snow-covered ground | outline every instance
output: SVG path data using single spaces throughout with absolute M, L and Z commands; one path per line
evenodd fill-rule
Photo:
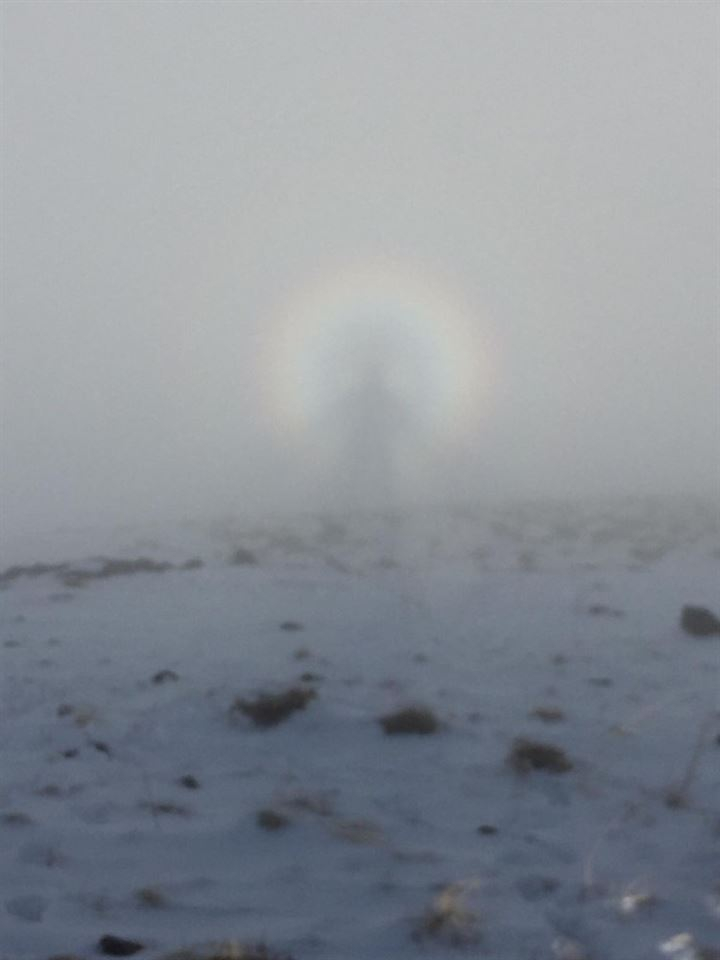
M 465 955 L 503 960 L 691 960 L 720 949 L 720 637 L 694 638 L 680 631 L 680 610 L 688 602 L 720 610 L 720 525 L 713 505 L 636 501 L 593 505 L 537 504 L 407 512 L 392 517 L 288 518 L 243 524 L 235 518 L 162 530 L 68 531 L 6 548 L 5 565 L 63 560 L 80 569 L 100 569 L 92 555 L 182 562 L 198 555 L 202 568 L 88 579 L 82 586 L 66 586 L 63 572 L 7 580 L 0 595 L 2 682 L 0 758 L 0 959 L 41 960 L 62 952 L 90 959 L 105 933 L 136 939 L 149 960 L 206 940 L 264 941 L 273 952 L 299 960 L 405 960 Z M 315 689 L 318 697 L 276 727 L 258 728 L 232 704 L 294 685 Z M 514 770 L 507 757 L 516 737 L 544 741 L 563 749 L 574 767 L 565 773 Z M 430 735 L 385 735 L 377 717 L 413 703 L 433 709 L 441 727 Z M 260 810 L 271 810 L 288 823 L 272 831 L 258 824 Z M 230 565 L 227 558 L 239 547 L 254 552 L 257 564 Z

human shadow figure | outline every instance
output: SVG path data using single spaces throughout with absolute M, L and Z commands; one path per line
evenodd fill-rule
M 357 367 L 358 372 L 338 401 L 333 412 L 333 428 L 336 440 L 335 468 L 336 482 L 342 499 L 352 508 L 386 513 L 394 509 L 398 495 L 398 460 L 404 432 L 409 424 L 402 400 L 391 384 L 388 360 L 376 351 L 365 351 Z

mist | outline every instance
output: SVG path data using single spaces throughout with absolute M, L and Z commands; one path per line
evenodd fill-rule
M 720 487 L 720 407 L 718 395 L 718 8 L 709 3 L 168 3 L 36 2 L 4 4 L 2 524 L 5 534 L 106 520 L 140 520 L 158 515 L 471 499 L 502 495 L 574 497 L 626 494 L 718 494 Z

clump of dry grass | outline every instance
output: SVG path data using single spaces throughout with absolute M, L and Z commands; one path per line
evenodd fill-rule
M 605 604 L 600 603 L 596 603 L 589 606 L 587 609 L 588 614 L 593 616 L 613 618 L 622 618 L 624 615 L 623 611 Z
M 681 788 L 669 788 L 666 792 L 664 798 L 665 805 L 671 809 L 685 809 L 688 805 L 688 796 Z
M 517 564 L 518 568 L 526 572 L 534 572 L 540 569 L 536 552 L 531 550 L 527 550 L 519 553 L 517 559 Z
M 48 798 L 59 798 L 63 796 L 63 790 L 57 783 L 50 783 L 34 791 L 36 795 Z
M 174 570 L 194 570 L 203 566 L 201 559 L 195 557 L 179 565 L 174 564 L 167 561 L 156 561 L 146 557 L 139 557 L 131 559 L 102 558 L 99 566 L 91 568 L 76 568 L 68 569 L 66 564 L 56 571 L 65 586 L 75 588 L 84 587 L 91 581 L 108 579 L 116 577 L 148 573 L 163 573 Z
M 141 906 L 155 909 L 159 909 L 167 906 L 167 899 L 163 892 L 156 887 L 146 886 L 135 891 L 135 898 Z
M 67 863 L 67 857 L 59 850 L 55 847 L 43 844 L 38 846 L 26 847 L 22 855 L 23 862 L 37 866 L 48 868 L 53 868 L 62 866 Z
M 280 830 L 286 827 L 290 824 L 289 818 L 282 814 L 270 808 L 266 808 L 258 811 L 256 818 L 257 825 L 261 828 L 269 832 Z
M 486 836 L 492 836 L 497 835 L 499 829 L 495 826 L 490 824 L 482 824 L 477 828 L 477 832 L 481 835 Z
M 419 735 L 429 735 L 437 732 L 440 725 L 436 715 L 429 707 L 412 706 L 381 716 L 378 720 L 386 735 L 414 734 Z
M 297 791 L 279 799 L 283 806 L 289 809 L 303 813 L 307 813 L 321 817 L 328 817 L 333 815 L 335 811 L 335 791 L 319 791 L 313 792 Z
M 191 815 L 191 811 L 186 807 L 170 802 L 161 802 L 143 801 L 141 805 L 144 809 L 148 810 L 153 816 L 164 815 L 187 817 Z
M 200 782 L 193 774 L 187 774 L 182 776 L 177 780 L 178 784 L 186 789 L 195 790 L 200 789 Z
M 457 883 L 444 887 L 422 917 L 417 921 L 413 933 L 413 939 L 420 941 L 427 939 L 433 939 L 454 947 L 468 946 L 477 943 L 481 937 L 478 916 L 465 906 L 465 896 L 469 885 L 462 883 Z
M 562 722 L 565 718 L 565 714 L 563 710 L 558 707 L 548 706 L 540 706 L 533 709 L 529 715 L 546 723 Z
M 61 573 L 68 567 L 68 563 L 55 563 L 51 564 L 43 563 L 36 563 L 29 565 L 15 565 L 4 570 L 0 575 L 0 583 L 9 583 L 21 577 L 29 577 L 33 578 L 49 574 Z
M 14 827 L 19 826 L 27 826 L 33 823 L 32 819 L 29 815 L 22 811 L 8 811 L 0 815 L 0 823 L 5 825 Z
M 229 564 L 233 566 L 240 566 L 257 565 L 258 561 L 257 556 L 249 549 L 240 547 L 233 551 L 229 559 Z
M 239 712 L 251 719 L 256 726 L 266 728 L 275 726 L 287 719 L 294 713 L 305 709 L 309 702 L 316 698 L 317 694 L 315 690 L 302 687 L 293 687 L 276 694 L 264 693 L 251 700 L 236 698 L 231 707 L 231 713 Z
M 238 941 L 228 941 L 223 943 L 209 944 L 204 946 L 181 950 L 166 955 L 160 960 L 294 960 L 290 955 L 277 953 L 263 943 L 251 944 L 244 944 Z
M 685 770 L 681 779 L 665 792 L 665 803 L 669 808 L 678 809 L 686 808 L 690 801 L 690 791 L 697 774 L 702 754 L 709 732 L 715 721 L 715 714 L 710 714 L 701 725 L 699 730 Z
M 306 683 L 319 683 L 324 679 L 323 675 L 308 671 L 308 672 L 303 673 L 300 677 L 301 682 Z
M 78 727 L 83 728 L 87 726 L 96 720 L 98 715 L 97 711 L 94 707 L 87 705 L 79 705 L 67 703 L 62 703 L 57 707 L 56 714 L 58 718 L 71 718 Z
M 511 747 L 507 759 L 508 764 L 518 773 L 525 774 L 533 770 L 542 770 L 557 774 L 565 773 L 573 769 L 573 763 L 562 749 L 551 744 L 524 738 L 516 738 Z
M 357 845 L 380 847 L 385 845 L 386 838 L 382 827 L 372 821 L 361 819 L 356 820 L 339 820 L 331 825 L 330 832 L 336 837 L 349 843 Z
M 176 682 L 180 679 L 178 675 L 173 669 L 161 669 L 152 676 L 151 680 L 153 684 L 160 685 L 169 682 Z

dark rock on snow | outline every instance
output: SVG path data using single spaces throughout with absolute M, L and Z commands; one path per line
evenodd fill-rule
M 144 949 L 143 944 L 138 942 L 112 935 L 106 935 L 100 938 L 98 945 L 98 950 L 105 955 L 114 956 L 131 956 L 139 952 Z
M 152 684 L 159 685 L 169 682 L 177 682 L 179 678 L 178 674 L 174 671 L 170 669 L 162 669 L 152 676 Z
M 408 734 L 427 735 L 435 733 L 439 730 L 439 722 L 433 711 L 424 707 L 408 707 L 383 716 L 378 720 L 386 735 Z
M 703 607 L 685 605 L 682 609 L 680 624 L 683 630 L 687 633 L 693 636 L 703 636 L 720 635 L 720 619 L 708 609 Z
M 565 773 L 574 768 L 573 764 L 562 749 L 551 744 L 522 738 L 516 738 L 508 755 L 508 763 L 519 773 L 524 774 L 534 770 L 542 770 L 557 774 Z
M 178 784 L 182 786 L 187 789 L 195 790 L 200 788 L 200 783 L 196 777 L 192 774 L 188 774 L 183 776 L 178 780 Z
M 256 819 L 258 826 L 268 831 L 274 831 L 279 830 L 289 825 L 289 820 L 286 816 L 271 809 L 263 809 L 258 812 Z
M 234 566 L 255 565 L 258 563 L 256 555 L 251 551 L 245 548 L 237 548 L 232 554 L 229 559 L 229 563 Z

